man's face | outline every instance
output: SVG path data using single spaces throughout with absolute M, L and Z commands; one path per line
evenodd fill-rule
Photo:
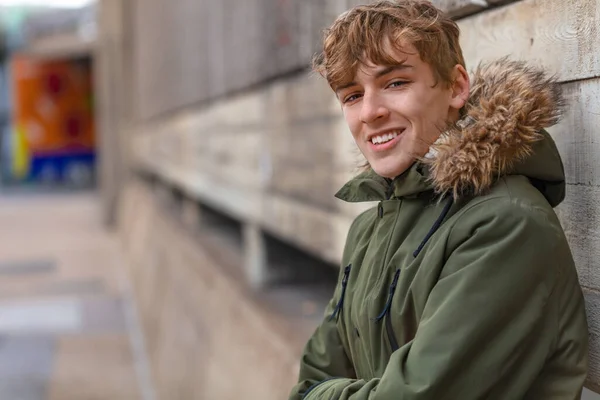
M 396 66 L 378 65 L 367 62 L 358 69 L 351 84 L 344 85 L 336 90 L 346 121 L 359 148 L 375 172 L 382 177 L 392 178 L 398 176 L 410 167 L 418 157 L 424 156 L 432 143 L 436 140 L 449 121 L 458 117 L 458 110 L 465 102 L 457 102 L 455 90 L 442 82 L 436 84 L 431 66 L 421 60 L 414 46 L 405 46 L 393 54 L 397 60 L 405 60 Z

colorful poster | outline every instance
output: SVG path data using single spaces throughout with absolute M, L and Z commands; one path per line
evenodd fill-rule
M 35 60 L 19 54 L 11 58 L 13 97 L 12 167 L 12 179 L 19 181 L 30 181 L 48 183 L 63 183 L 77 185 L 88 185 L 93 182 L 96 153 L 92 92 L 93 94 L 91 63 L 86 59 L 51 61 Z

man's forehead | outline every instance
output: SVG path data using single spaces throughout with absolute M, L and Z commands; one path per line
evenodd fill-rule
M 360 73 L 368 75 L 380 75 L 380 71 L 385 71 L 390 72 L 394 70 L 400 70 L 413 68 L 418 64 L 420 57 L 413 45 L 409 46 L 401 46 L 393 48 L 391 46 L 385 53 L 385 55 L 381 54 L 375 55 L 375 58 L 379 58 L 379 60 L 368 57 L 365 56 L 358 64 L 353 74 L 353 80 Z

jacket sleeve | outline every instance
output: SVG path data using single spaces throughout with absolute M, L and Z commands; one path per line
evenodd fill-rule
M 331 380 L 320 384 L 306 396 L 306 400 L 435 400 L 450 399 L 471 400 L 487 398 L 524 398 L 527 390 L 538 375 L 555 342 L 557 319 L 556 305 L 550 301 L 557 271 L 565 258 L 570 256 L 562 231 L 554 215 L 545 210 L 518 203 L 510 199 L 493 199 L 473 206 L 460 216 L 451 229 L 447 244 L 447 258 L 438 281 L 429 296 L 414 339 L 392 354 L 383 376 L 369 381 L 343 378 Z M 317 369 L 331 363 L 317 364 L 312 362 L 314 381 L 325 376 L 316 374 Z M 311 344 L 313 351 L 319 348 L 321 342 Z
M 305 395 L 321 383 L 340 377 L 350 378 L 355 376 L 354 370 L 345 350 L 342 342 L 338 333 L 337 324 L 335 319 L 330 320 L 330 317 L 334 310 L 339 294 L 337 290 L 326 308 L 324 318 L 305 346 L 300 365 L 299 383 L 293 388 L 289 398 L 291 400 L 298 400 L 303 399 Z

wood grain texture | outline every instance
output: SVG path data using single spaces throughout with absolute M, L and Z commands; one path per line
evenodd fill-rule
M 596 57 L 600 49 L 600 30 L 597 25 L 600 20 L 600 8 L 596 1 L 579 0 L 575 1 L 551 0 L 523 0 L 507 6 L 495 9 L 460 20 L 459 25 L 461 29 L 461 44 L 469 70 L 473 68 L 481 61 L 496 59 L 508 55 L 515 59 L 523 59 L 545 67 L 557 74 L 560 80 L 567 81 L 584 79 L 600 76 L 600 58 Z
M 556 210 L 572 250 L 573 255 L 578 271 L 581 284 L 586 287 L 596 289 L 600 288 L 600 271 L 597 266 L 600 259 L 600 186 L 567 185 L 567 198 Z
M 562 86 L 568 103 L 568 108 L 561 123 L 549 130 L 557 145 L 563 161 L 567 184 L 567 196 L 564 203 L 558 207 L 557 211 L 571 245 L 582 285 L 592 288 L 600 288 L 600 275 L 597 266 L 600 255 L 600 189 L 600 161 L 597 155 L 600 153 L 600 140 L 598 136 L 598 127 L 600 123 L 600 78 L 569 83 Z
M 586 387 L 595 391 L 596 392 L 600 392 L 600 385 L 599 381 L 600 375 L 600 353 L 596 350 L 600 348 L 600 294 L 598 291 L 584 290 L 585 303 L 589 328 L 589 345 L 592 350 L 589 355 L 589 373 L 586 382 Z M 597 398 L 589 396 L 590 399 Z
M 596 186 L 600 185 L 600 141 L 598 127 L 600 127 L 600 79 L 593 79 L 584 81 L 568 83 L 563 85 L 564 93 L 568 106 L 562 122 L 549 130 L 556 142 L 561 152 L 568 184 L 577 185 L 591 185 Z

